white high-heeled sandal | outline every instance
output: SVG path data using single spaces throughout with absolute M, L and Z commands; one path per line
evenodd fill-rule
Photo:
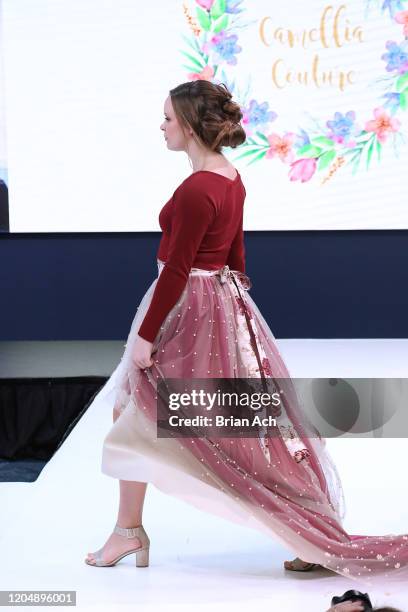
M 113 532 L 129 539 L 131 538 L 138 537 L 141 544 L 138 548 L 132 549 L 123 553 L 108 563 L 104 562 L 102 559 L 102 548 L 94 553 L 92 552 L 94 563 L 87 559 L 84 561 L 89 565 L 100 567 L 114 566 L 119 561 L 126 556 L 130 554 L 136 553 L 136 567 L 149 567 L 149 553 L 150 541 L 142 525 L 131 528 L 123 528 L 115 525 Z

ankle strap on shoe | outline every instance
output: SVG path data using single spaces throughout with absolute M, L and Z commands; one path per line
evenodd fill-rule
M 116 525 L 114 529 L 114 533 L 118 534 L 128 538 L 138 537 L 139 535 L 140 529 L 142 526 L 140 525 L 136 527 L 132 528 L 123 528 Z

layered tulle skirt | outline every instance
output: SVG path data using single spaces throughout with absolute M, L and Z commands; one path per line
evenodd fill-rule
M 378 576 L 399 580 L 408 577 L 408 535 L 359 536 L 346 533 L 342 526 L 345 510 L 344 498 L 340 479 L 323 440 L 305 419 L 289 373 L 278 350 L 274 336 L 249 293 L 251 283 L 248 277 L 225 266 L 216 272 L 192 268 L 183 293 L 164 321 L 153 345 L 152 353 L 153 365 L 141 371 L 131 359 L 137 332 L 149 306 L 157 280 L 153 281 L 137 308 L 121 361 L 110 379 L 110 395 L 117 418 L 104 440 L 101 471 L 114 478 L 152 483 L 159 489 L 201 509 L 266 533 L 305 560 L 318 563 L 342 575 L 370 584 L 371 577 Z M 190 437 L 159 437 L 157 427 L 157 392 L 159 382 L 168 379 L 222 379 L 261 379 L 270 382 L 277 379 L 284 392 L 273 436 L 267 427 L 261 427 L 253 437 L 224 437 L 198 436 L 192 428 Z M 164 265 L 158 260 L 158 274 Z

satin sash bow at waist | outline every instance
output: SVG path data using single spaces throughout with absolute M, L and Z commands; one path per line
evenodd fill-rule
M 251 288 L 252 284 L 248 276 L 242 272 L 230 269 L 228 264 L 217 270 L 206 270 L 198 268 L 191 268 L 190 275 L 195 276 L 211 276 L 218 275 L 221 285 L 228 281 L 234 279 L 241 289 L 245 290 L 249 290 Z M 159 274 L 166 263 L 158 259 L 157 261 L 159 270 Z
M 220 282 L 223 284 L 232 277 L 236 280 L 238 285 L 244 290 L 248 290 L 251 288 L 252 284 L 248 276 L 242 272 L 230 269 L 228 265 L 224 265 L 220 270 L 216 271 L 220 276 Z

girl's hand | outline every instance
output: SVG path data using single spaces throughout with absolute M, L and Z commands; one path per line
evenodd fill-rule
M 138 368 L 143 369 L 153 366 L 153 360 L 151 357 L 153 343 L 146 340 L 138 335 L 137 336 L 134 347 L 132 358 L 134 363 Z

